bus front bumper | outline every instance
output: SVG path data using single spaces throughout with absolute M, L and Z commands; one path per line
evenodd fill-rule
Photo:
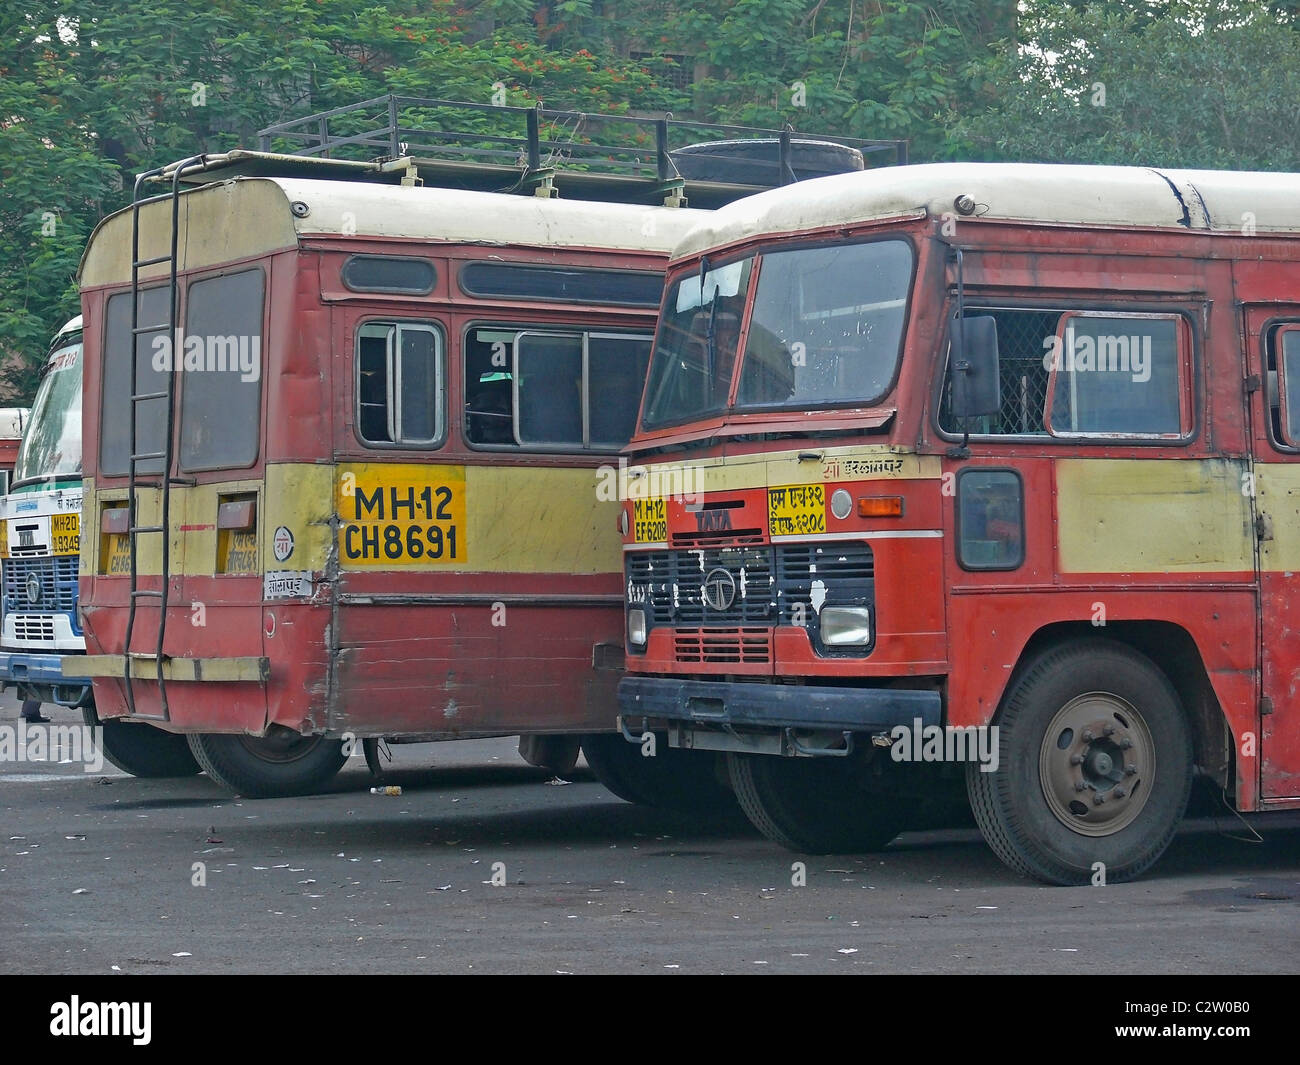
M 0 652 L 0 683 L 6 685 L 13 684 L 21 690 L 33 691 L 41 700 L 74 707 L 80 705 L 87 695 L 90 679 L 81 668 L 84 657 L 24 652 Z
M 914 727 L 919 719 L 921 727 L 940 724 L 942 707 L 940 693 L 932 691 L 754 683 L 696 681 L 680 679 L 628 676 L 620 682 L 617 696 L 622 719 L 639 718 L 698 726 L 720 726 L 744 728 L 818 730 L 881 733 L 898 726 Z

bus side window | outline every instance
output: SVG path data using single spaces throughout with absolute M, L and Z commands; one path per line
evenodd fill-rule
M 1056 333 L 1062 312 L 1022 309 L 993 308 L 968 306 L 966 317 L 991 316 L 996 320 L 999 350 L 1001 408 L 996 416 L 969 419 L 969 426 L 964 427 L 950 412 L 952 364 L 947 365 L 939 412 L 939 425 L 946 432 L 957 434 L 968 428 L 973 435 L 1046 435 L 1044 416 L 1049 374 L 1045 357 L 1051 353 L 1049 343 Z
M 464 430 L 466 441 L 472 445 L 517 446 L 513 429 L 512 351 L 518 329 L 474 327 L 467 332 L 463 345 L 464 357 L 465 404 Z
M 1188 390 L 1187 353 L 1178 316 L 1167 314 L 1099 314 L 1091 311 L 1064 314 L 1056 337 L 1059 355 L 1053 366 L 1049 390 L 1049 430 L 1053 435 L 1180 436 L 1190 428 L 1185 417 L 1184 395 Z
M 1266 394 L 1269 401 L 1271 438 L 1283 447 L 1300 448 L 1300 325 L 1290 324 L 1273 329 L 1268 346 L 1268 386 Z

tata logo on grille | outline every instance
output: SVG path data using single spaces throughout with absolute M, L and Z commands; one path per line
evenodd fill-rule
M 702 511 L 696 511 L 697 532 L 711 532 L 732 530 L 732 525 L 730 512 L 726 510 Z
M 26 581 L 26 594 L 30 603 L 35 604 L 39 603 L 42 595 L 42 591 L 41 580 L 37 574 L 31 574 Z
M 702 586 L 701 593 L 704 604 L 713 610 L 720 612 L 728 610 L 733 604 L 736 594 L 736 581 L 729 571 L 723 568 L 716 568 L 707 573 Z

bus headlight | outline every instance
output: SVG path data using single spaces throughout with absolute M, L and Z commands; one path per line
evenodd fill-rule
M 820 611 L 819 618 L 820 635 L 822 643 L 829 646 L 863 646 L 869 644 L 872 638 L 870 608 L 866 607 L 832 607 L 826 606 Z
M 645 610 L 641 608 L 631 608 L 628 613 L 628 640 L 631 645 L 642 646 L 646 643 L 647 631 Z

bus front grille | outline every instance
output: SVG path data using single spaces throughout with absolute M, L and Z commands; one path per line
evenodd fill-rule
M 678 629 L 674 634 L 675 660 L 680 663 L 695 664 L 764 664 L 772 661 L 772 630 L 765 628 L 698 628 L 694 629 Z

